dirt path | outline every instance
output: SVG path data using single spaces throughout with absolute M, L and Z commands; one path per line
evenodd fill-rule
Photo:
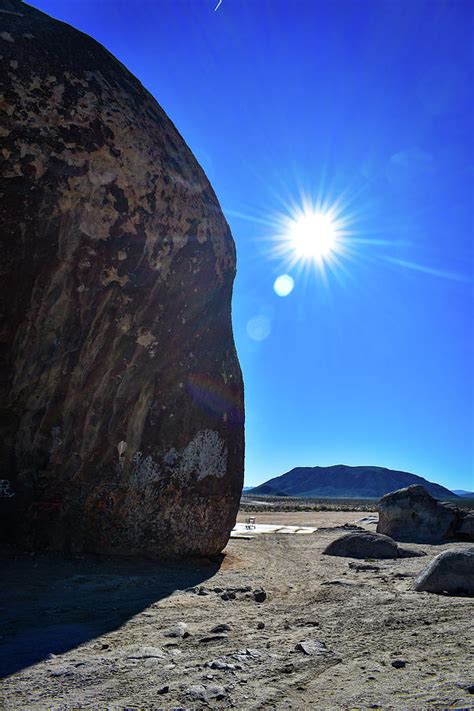
M 204 560 L 189 566 L 159 566 L 155 563 L 88 558 L 66 560 L 55 556 L 6 556 L 2 581 L 2 621 L 0 652 L 4 671 L 10 674 L 2 681 L 0 704 L 3 709 L 202 709 L 351 709 L 356 708 L 417 709 L 474 708 L 473 622 L 474 600 L 416 593 L 409 589 L 414 575 L 436 554 L 451 546 L 417 546 L 428 552 L 428 557 L 371 562 L 378 569 L 357 571 L 352 560 L 321 555 L 322 548 L 343 531 L 322 530 L 307 536 L 261 535 L 252 540 L 230 540 L 222 564 Z M 361 519 L 361 513 L 308 512 L 291 522 L 328 528 Z M 259 522 L 290 523 L 291 514 L 260 514 Z M 262 587 L 267 593 L 265 601 L 257 602 L 253 592 Z

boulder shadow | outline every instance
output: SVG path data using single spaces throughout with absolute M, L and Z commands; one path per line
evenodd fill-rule
M 0 565 L 2 570 L 0 578 L 0 679 L 54 655 L 59 655 L 118 628 L 130 618 L 176 591 L 200 585 L 218 571 L 224 556 L 165 563 L 147 559 L 110 558 L 93 555 L 81 556 L 69 556 L 57 554 L 26 554 L 10 548 L 0 551 Z

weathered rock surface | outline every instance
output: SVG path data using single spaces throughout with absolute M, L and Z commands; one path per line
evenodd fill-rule
M 456 533 L 459 538 L 470 541 L 474 541 L 474 512 L 470 511 L 460 521 Z
M 460 537 L 466 540 L 474 540 L 473 534 L 472 517 L 468 512 L 450 503 L 443 503 L 436 500 L 421 486 L 415 485 L 392 492 L 381 498 L 378 505 L 379 521 L 376 531 L 400 541 L 425 542 L 439 542 Z
M 414 590 L 441 594 L 445 593 L 457 595 L 474 595 L 474 547 L 445 551 L 434 558 L 415 580 L 414 585 Z
M 235 245 L 211 186 L 181 136 L 153 98 L 115 58 L 91 38 L 17 0 L 0 0 L 1 19 L 0 46 L 3 85 L 0 164 L 1 221 L 0 434 L 0 515 L 7 537 L 27 544 L 62 549 L 167 556 L 217 553 L 224 547 L 235 520 L 243 477 L 243 386 L 231 329 L 231 297 L 235 268 Z
M 369 532 L 356 532 L 349 533 L 333 541 L 324 549 L 323 553 L 327 555 L 356 558 L 357 559 L 384 559 L 404 557 L 413 557 L 426 555 L 422 552 L 400 547 L 393 539 L 385 535 Z

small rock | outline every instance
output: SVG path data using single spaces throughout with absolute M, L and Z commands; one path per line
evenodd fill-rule
M 198 595 L 201 596 L 205 596 L 209 595 L 209 593 L 205 588 L 201 587 L 200 587 L 198 591 Z
M 305 654 L 310 656 L 319 655 L 328 651 L 325 644 L 319 640 L 307 639 L 295 645 L 295 651 L 303 652 Z
M 253 591 L 253 596 L 255 601 L 259 603 L 261 603 L 265 601 L 267 597 L 266 591 L 262 588 L 258 588 Z
M 163 636 L 171 638 L 186 638 L 190 636 L 186 623 L 180 622 L 174 626 L 169 629 L 163 633 Z
M 392 660 L 391 664 L 393 668 L 399 669 L 404 668 L 406 665 L 406 661 L 399 659 L 397 659 L 393 661 Z
M 231 626 L 227 624 L 223 623 L 224 624 L 219 624 L 214 627 L 210 630 L 213 633 L 219 633 L 231 631 Z
M 199 639 L 199 643 L 201 644 L 205 644 L 210 643 L 221 640 L 228 640 L 227 635 L 223 634 L 216 634 L 214 635 L 209 635 Z
M 169 687 L 170 686 L 166 685 L 157 690 L 157 693 L 161 695 L 169 692 Z
M 206 701 L 206 688 L 202 685 L 193 685 L 188 687 L 184 690 L 184 694 L 192 699 L 197 700 L 201 700 Z
M 214 592 L 219 594 L 223 592 L 223 588 L 219 587 L 214 587 L 213 589 L 213 593 Z
M 259 658 L 263 657 L 262 652 L 257 649 L 252 648 L 248 648 L 245 650 L 245 654 L 253 658 Z
M 213 686 L 215 685 L 207 687 L 206 692 L 206 700 L 215 699 L 219 700 L 224 699 L 227 695 L 225 688 L 221 686 Z
M 50 675 L 53 677 L 72 676 L 73 672 L 66 667 L 61 667 L 51 670 L 50 671 Z
M 240 662 L 245 663 L 249 660 L 248 659 L 246 655 L 241 653 L 237 654 L 232 655 L 233 658 Z
M 224 687 L 211 685 L 206 687 L 203 685 L 193 685 L 185 689 L 184 694 L 194 700 L 204 701 L 206 702 L 212 699 L 220 700 L 225 698 L 227 694 Z
M 137 645 L 130 647 L 126 652 L 125 657 L 129 659 L 137 659 L 158 658 L 162 659 L 166 658 L 166 656 L 162 649 L 154 647 L 149 646 L 145 646 L 141 647 Z
M 281 669 L 282 673 L 291 673 L 295 671 L 295 665 L 292 663 L 288 663 Z
M 217 659 L 206 663 L 209 668 L 218 670 L 227 671 L 234 671 L 239 668 L 240 669 L 242 668 L 237 665 L 228 662 L 223 659 Z
M 257 625 L 257 629 L 259 629 L 260 630 L 265 628 L 265 623 L 260 621 Z
M 222 600 L 227 601 L 236 599 L 236 594 L 234 591 L 228 590 L 230 591 L 225 591 L 225 592 L 220 595 L 222 596 L 220 596 Z

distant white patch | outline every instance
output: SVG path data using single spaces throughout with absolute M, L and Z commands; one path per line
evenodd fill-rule
M 307 527 L 292 525 L 260 524 L 255 524 L 237 523 L 231 533 L 232 538 L 237 538 L 241 536 L 252 537 L 256 534 L 269 534 L 273 533 L 278 534 L 312 534 L 318 529 L 314 527 Z
M 294 280 L 289 274 L 279 275 L 275 281 L 273 287 L 276 294 L 281 297 L 285 297 L 289 295 L 293 291 L 294 287 Z
M 271 325 L 270 321 L 265 315 L 259 315 L 252 318 L 248 321 L 246 329 L 249 336 L 252 340 L 259 341 L 263 341 L 270 335 L 271 331 Z

